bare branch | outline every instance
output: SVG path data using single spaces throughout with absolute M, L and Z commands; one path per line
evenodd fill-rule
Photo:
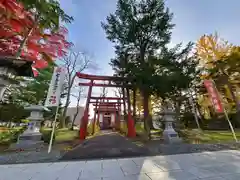
M 82 90 L 80 91 L 79 89 L 78 93 L 72 93 L 73 89 L 77 87 L 76 80 L 77 75 L 75 74 L 78 72 L 82 72 L 87 69 L 88 69 L 91 61 L 90 60 L 89 56 L 85 55 L 87 54 L 79 51 L 73 51 L 73 50 L 69 52 L 68 55 L 62 58 L 61 61 L 66 70 L 66 75 L 65 79 L 66 85 L 64 88 L 64 89 L 66 93 L 66 100 L 62 116 L 63 116 L 63 120 L 65 118 L 67 110 L 71 97 L 74 97 L 78 99 L 82 97 L 78 97 L 76 94 L 80 95 L 83 91 Z
M 84 89 L 80 87 L 79 90 L 77 100 L 77 105 L 76 109 L 77 107 L 76 112 L 74 115 L 72 122 L 72 128 L 71 126 L 72 130 L 76 119 L 79 112 L 80 102 L 82 96 L 83 90 Z
M 122 90 L 119 88 L 118 88 L 115 90 L 114 91 L 116 97 L 121 98 L 122 96 Z

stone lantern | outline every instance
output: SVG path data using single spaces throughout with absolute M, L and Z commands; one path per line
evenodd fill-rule
M 164 142 L 171 144 L 173 143 L 177 143 L 181 142 L 181 140 L 178 135 L 178 133 L 174 130 L 173 125 L 173 123 L 175 120 L 176 111 L 175 113 L 174 111 L 171 104 L 169 103 L 168 103 L 164 106 L 164 110 L 161 114 L 163 117 L 163 121 L 165 124 L 165 128 L 163 132 L 163 136 Z
M 30 106 L 25 108 L 25 110 L 27 110 L 31 112 L 30 116 L 27 119 L 30 121 L 28 125 L 28 128 L 19 136 L 18 141 L 16 144 L 11 145 L 10 149 L 11 148 L 16 149 L 22 148 L 20 149 L 28 149 L 41 147 L 42 144 L 43 146 L 43 141 L 41 140 L 42 136 L 41 131 L 40 133 L 41 122 L 44 120 L 43 115 L 44 111 L 49 111 L 47 108 L 41 105 L 32 105 Z
M 4 102 L 4 95 L 7 89 L 6 87 L 7 87 L 12 84 L 14 84 L 13 80 L 11 80 L 10 76 L 12 75 L 28 77 L 33 77 L 32 67 L 32 61 L 29 61 L 21 59 L 17 59 L 14 57 L 10 57 L 0 56 L 0 102 Z

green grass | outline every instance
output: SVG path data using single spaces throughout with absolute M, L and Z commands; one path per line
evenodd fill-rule
M 8 145 L 17 140 L 17 136 L 19 136 L 16 134 L 19 134 L 18 131 L 20 132 L 20 131 L 23 127 L 6 128 L 4 128 L 6 127 L 2 128 L 1 127 L 0 134 L 0 145 Z
M 186 142 L 195 143 L 210 143 L 231 142 L 235 141 L 234 139 L 231 131 L 214 131 L 206 130 L 202 131 L 192 130 L 183 130 L 179 133 Z M 240 140 L 240 131 L 238 130 L 236 130 L 236 135 L 238 140 Z
M 78 131 L 74 130 L 70 130 L 67 128 L 63 128 L 61 129 L 57 129 L 56 132 L 56 136 L 55 141 L 58 143 L 66 141 L 70 141 L 76 139 L 78 136 Z M 43 128 L 45 129 L 41 129 L 42 132 L 46 131 L 50 131 L 53 129 L 49 128 Z
M 57 129 L 56 132 L 56 142 L 60 142 L 69 141 L 76 139 L 78 136 L 78 131 L 71 131 L 66 128 L 64 129 Z M 17 131 L 21 128 L 17 127 L 16 128 L 12 128 L 1 132 L 0 130 L 0 145 L 7 145 L 12 143 L 13 133 L 11 132 Z M 41 130 L 44 131 L 51 131 L 51 128 L 45 128 Z
M 143 123 L 136 123 L 135 128 L 137 133 L 144 133 L 145 129 L 144 131 L 144 127 Z
M 136 123 L 135 128 L 136 128 L 136 132 L 139 133 L 145 133 L 144 124 L 145 123 Z M 160 133 L 163 131 L 161 129 L 157 129 L 153 130 L 152 128 L 151 133 L 157 133 L 155 134 Z
M 231 131 L 204 131 L 204 135 L 207 137 L 211 138 L 212 140 L 221 141 L 234 141 L 233 135 Z M 240 131 L 236 131 L 235 134 L 236 132 L 237 139 L 239 139 L 240 141 Z
M 80 131 L 72 131 L 67 129 L 63 130 L 65 129 L 61 129 L 57 130 L 56 138 L 56 142 L 60 142 L 69 141 L 76 139 L 78 136 L 78 132 Z
M 0 144 L 5 145 L 5 144 L 9 144 L 10 143 L 12 138 L 12 134 L 9 132 L 0 132 Z

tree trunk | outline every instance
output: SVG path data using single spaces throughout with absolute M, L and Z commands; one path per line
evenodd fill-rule
M 123 106 L 124 116 L 124 120 L 126 120 L 126 113 L 127 115 L 126 110 L 126 101 L 125 88 L 122 88 L 123 102 Z
M 194 118 L 197 126 L 199 130 L 200 128 L 201 130 L 200 124 L 198 120 L 197 112 L 196 109 L 195 102 L 193 100 L 193 96 L 191 92 L 189 91 L 190 96 L 189 99 L 190 107 L 192 107 L 192 113 L 194 114 Z
M 131 101 L 130 96 L 130 92 L 129 88 L 126 88 L 127 104 L 128 111 L 126 112 L 130 112 L 129 111 L 131 112 Z
M 136 122 L 136 90 L 134 87 L 133 92 L 133 117 L 135 124 Z
M 60 126 L 61 128 L 65 128 L 66 124 L 66 122 L 65 122 L 67 110 L 70 103 L 70 91 L 68 92 L 69 96 L 68 94 L 67 97 L 65 105 L 63 110 L 62 117 L 60 119 Z
M 78 114 L 78 108 L 80 107 L 77 107 L 77 111 L 74 116 L 71 124 L 71 128 L 69 129 L 74 130 L 74 124 L 76 120 L 76 118 Z
M 145 90 L 144 89 L 142 93 L 143 95 L 143 101 L 144 117 L 144 128 L 147 133 L 150 129 L 153 129 L 153 123 L 150 116 L 149 111 L 149 93 Z
M 76 118 L 74 118 L 71 124 L 71 126 L 70 130 L 74 130 L 74 125 Z
M 238 99 L 235 94 L 233 88 L 232 84 L 228 81 L 227 80 L 227 84 L 228 88 L 230 91 L 232 98 L 236 105 L 236 111 L 237 109 L 236 117 L 236 121 L 238 124 L 239 127 L 240 125 L 240 101 L 239 103 Z
M 32 33 L 35 25 L 30 29 L 29 30 L 28 32 L 22 41 L 21 42 L 19 47 L 15 56 L 16 58 L 20 58 L 22 51 L 29 37 Z
M 153 125 L 152 113 L 153 109 L 151 96 L 149 96 L 148 101 L 148 105 L 149 117 L 149 121 L 148 121 L 150 129 L 155 129 L 155 127 Z
M 225 73 L 223 69 L 220 69 L 222 73 L 223 75 L 224 73 L 224 77 L 223 77 L 226 84 L 229 90 L 233 100 L 235 102 L 236 106 L 237 113 L 236 114 L 236 121 L 239 127 L 240 125 L 240 103 L 237 97 L 235 96 L 232 84 L 229 82 L 229 76 Z

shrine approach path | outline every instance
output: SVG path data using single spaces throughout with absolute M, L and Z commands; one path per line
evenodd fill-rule
M 69 151 L 62 156 L 61 160 L 67 161 L 71 160 L 88 159 L 95 159 L 109 158 L 113 158 L 134 157 L 145 156 L 149 155 L 149 151 L 147 148 L 138 146 L 126 137 L 122 136 L 116 132 L 102 131 L 101 134 L 84 141 L 79 145 L 73 149 Z

